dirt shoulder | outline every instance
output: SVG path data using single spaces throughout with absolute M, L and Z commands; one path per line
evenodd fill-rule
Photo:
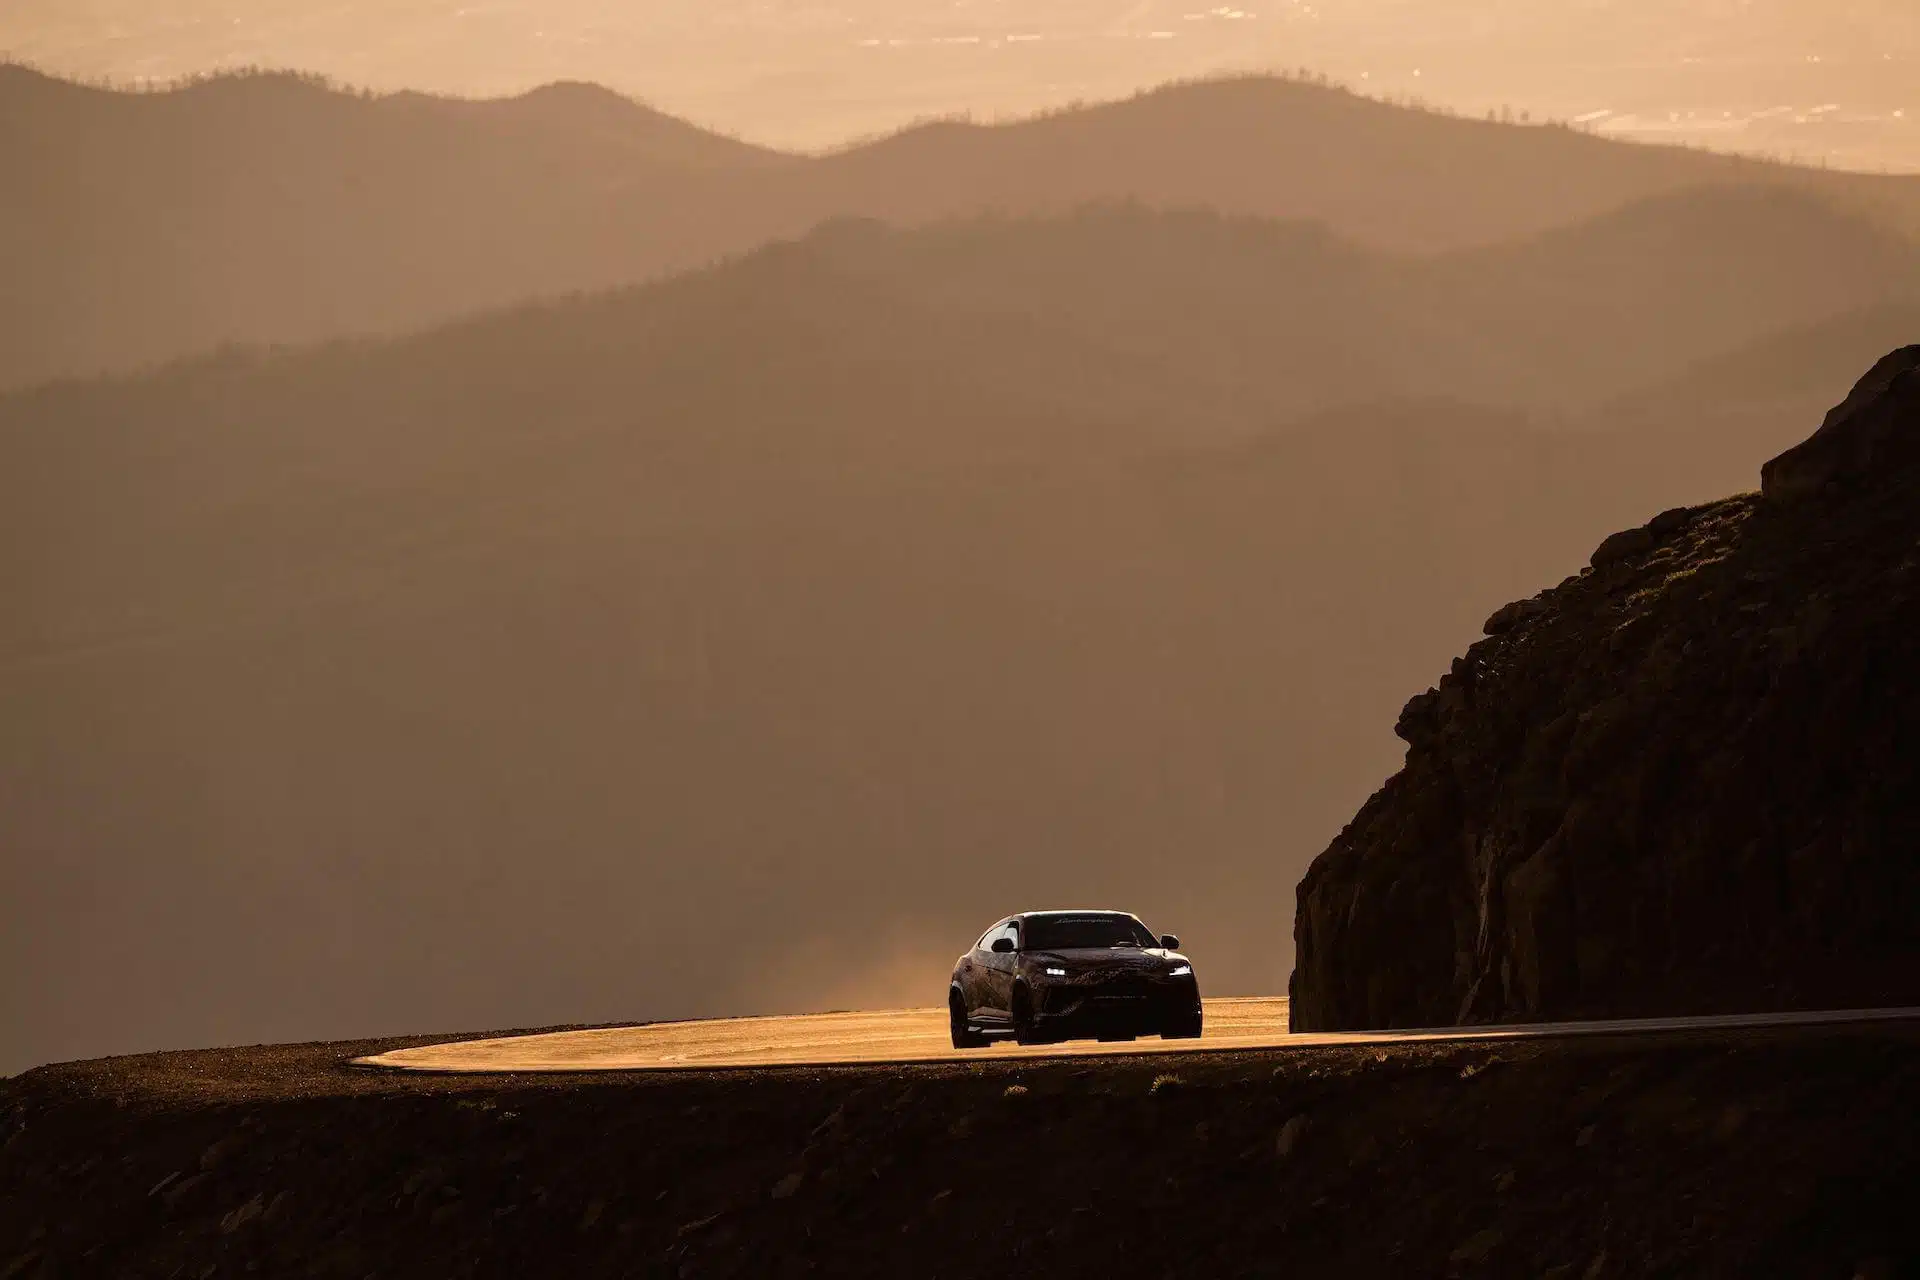
M 600 1076 L 423 1076 L 353 1070 L 346 1060 L 423 1038 L 147 1055 L 47 1067 L 0 1084 L 0 1277 L 287 1275 L 787 1276 L 1164 1275 L 1897 1276 L 1920 1260 L 1908 1207 L 1920 1177 L 1920 1029 L 1903 1025 L 1612 1037 L 1508 1044 L 1322 1048 L 1205 1056 Z

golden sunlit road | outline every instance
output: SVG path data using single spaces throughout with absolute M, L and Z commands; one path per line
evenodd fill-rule
M 1206 1030 L 1200 1041 L 1075 1042 L 1032 1047 L 998 1041 L 988 1049 L 957 1051 L 950 1046 L 945 1008 L 720 1019 L 550 1033 L 420 1046 L 354 1060 L 358 1066 L 447 1073 L 531 1073 L 945 1063 L 1126 1054 L 1189 1054 L 1322 1045 L 1432 1041 L 1492 1041 L 1592 1034 L 1795 1026 L 1918 1019 L 1919 1008 L 1639 1019 L 1389 1032 L 1289 1034 L 1286 998 L 1240 998 L 1206 1000 Z

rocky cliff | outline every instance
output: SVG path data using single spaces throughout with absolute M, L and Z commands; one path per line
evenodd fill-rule
M 1877 364 L 1811 439 L 1766 465 L 1761 492 L 1664 514 L 1603 541 L 1586 570 L 1539 596 L 1501 608 L 1440 684 L 1408 702 L 1395 730 L 1409 745 L 1405 764 L 1314 863 L 1299 887 L 1292 1015 L 1295 1030 L 1379 1028 L 1513 1020 L 1920 1003 L 1920 345 Z

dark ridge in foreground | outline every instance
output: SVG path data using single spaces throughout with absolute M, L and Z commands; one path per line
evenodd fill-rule
M 0 1271 L 10 1277 L 331 1276 L 956 1277 L 1053 1276 L 1699 1276 L 1892 1277 L 1920 1261 L 1906 1205 L 1920 1151 L 1920 1030 L 1908 1025 L 1464 1046 L 1361 1047 L 1198 1057 L 637 1077 L 407 1077 L 350 1071 L 346 1057 L 394 1045 L 317 1045 L 158 1055 L 43 1068 L 0 1085 Z
M 1410 744 L 1405 764 L 1315 863 L 1299 887 L 1292 1016 L 1296 1031 L 1499 1021 L 1910 1004 L 1920 1000 L 1920 667 L 1920 345 L 1883 359 L 1811 439 L 1765 466 L 1762 493 L 1668 513 L 1604 540 L 1584 572 L 1542 595 L 1504 607 L 1438 686 L 1408 702 L 1395 731 Z

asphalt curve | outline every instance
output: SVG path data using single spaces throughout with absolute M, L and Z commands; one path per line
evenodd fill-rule
M 1186 1054 L 1338 1044 L 1503 1040 L 1607 1033 L 1677 1031 L 1920 1019 L 1920 1009 L 1885 1009 L 1641 1019 L 1384 1032 L 1289 1034 L 1286 998 L 1208 999 L 1203 1039 L 1196 1041 L 1077 1042 L 1036 1047 L 997 1042 L 987 1049 L 956 1051 L 949 1044 L 946 1010 L 938 1008 L 686 1021 L 453 1042 L 404 1049 L 353 1060 L 356 1066 L 442 1073 L 545 1073 L 935 1063 L 1126 1054 Z

